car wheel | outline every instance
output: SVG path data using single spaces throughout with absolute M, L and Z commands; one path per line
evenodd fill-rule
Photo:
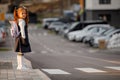
M 83 42 L 85 38 L 84 36 L 80 41 L 81 42 Z

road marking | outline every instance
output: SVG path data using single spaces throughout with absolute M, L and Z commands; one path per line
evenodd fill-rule
M 81 50 L 79 51 L 75 51 L 78 53 L 83 53 L 85 52 Z
M 109 66 L 105 67 L 106 68 L 117 70 L 120 70 L 120 67 L 107 67 Z
M 94 53 L 98 51 L 99 50 L 91 50 L 90 48 L 89 52 L 92 53 Z
M 43 35 L 46 36 L 49 34 L 45 32 L 44 31 Z
M 84 72 L 91 73 L 96 73 L 107 72 L 105 71 L 93 68 L 74 68 L 76 69 Z
M 44 71 L 50 74 L 67 74 L 68 75 L 72 73 L 69 73 L 60 69 L 41 69 Z
M 42 55 L 43 54 L 49 53 L 46 51 L 41 51 Z

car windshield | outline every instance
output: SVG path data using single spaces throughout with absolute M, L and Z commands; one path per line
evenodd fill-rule
M 62 25 L 64 24 L 60 22 L 57 22 L 53 23 L 53 25 Z
M 119 31 L 120 30 L 114 30 L 112 31 L 108 34 L 105 36 L 109 36 L 109 37 Z
M 110 33 L 116 29 L 113 29 L 115 28 L 111 29 L 107 31 L 106 31 L 103 33 L 101 34 L 104 36 L 108 35 Z
M 71 29 L 75 26 L 79 24 L 79 22 L 76 22 L 72 24 L 68 29 Z
M 92 25 L 90 25 L 86 26 L 84 29 L 83 27 L 83 31 L 87 31 L 92 29 L 93 27 L 90 26 Z

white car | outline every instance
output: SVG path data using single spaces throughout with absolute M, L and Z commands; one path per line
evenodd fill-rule
M 95 34 L 89 35 L 86 36 L 83 40 L 84 43 L 90 43 L 90 40 L 94 37 L 106 34 L 111 31 L 115 29 L 115 27 L 114 29 L 111 25 L 111 28 L 106 29 L 102 29 L 104 30 L 100 32 Z
M 60 27 L 58 31 L 59 35 L 63 35 L 63 32 L 70 27 L 72 23 L 67 23 L 65 26 L 61 27 Z
M 56 33 L 59 33 L 59 31 L 68 27 L 68 24 L 66 23 L 62 23 L 61 25 L 57 25 L 54 29 Z
M 84 32 L 85 31 L 80 30 L 76 30 L 78 31 L 74 31 L 69 33 L 68 34 L 67 36 L 68 40 L 73 41 L 75 40 L 75 36 Z
M 98 33 L 103 31 L 108 28 L 110 28 L 110 25 L 106 24 L 91 24 L 93 25 L 89 25 L 85 27 L 85 28 L 81 30 L 75 31 L 68 33 L 67 37 L 68 37 L 69 40 L 82 41 L 83 38 L 88 35 Z M 103 28 L 103 29 L 102 30 L 102 28 Z
M 44 18 L 42 21 L 42 27 L 46 29 L 47 29 L 51 22 L 54 22 L 60 20 L 57 18 Z
M 57 31 L 59 28 L 65 25 L 65 23 L 61 22 L 52 22 L 48 27 L 48 29 Z
M 120 29 L 117 29 L 112 31 L 108 34 L 96 37 L 95 36 L 91 42 L 94 47 L 98 47 L 99 45 L 99 40 L 105 40 L 106 45 L 108 41 L 114 34 L 116 34 L 120 33 Z
M 65 37 L 66 37 L 70 30 L 79 24 L 81 22 L 75 22 L 71 24 L 68 28 L 63 31 L 62 35 Z
M 5 42 L 6 35 L 4 29 L 2 28 L 0 28 L 0 43 Z

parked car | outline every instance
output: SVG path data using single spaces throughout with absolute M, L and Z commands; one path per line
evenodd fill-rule
M 81 30 L 75 31 L 68 33 L 68 39 L 70 40 L 81 41 L 88 35 L 96 34 L 99 33 L 103 32 L 103 31 L 108 29 L 109 27 L 110 29 L 110 25 L 106 24 L 91 24 L 93 25 L 88 25 L 88 26 Z
M 70 30 L 79 24 L 79 22 L 75 22 L 73 23 L 66 29 L 65 29 L 61 32 L 62 36 L 66 37 L 67 35 L 70 31 Z
M 6 34 L 5 25 L 0 23 L 0 43 L 5 42 L 6 36 Z
M 79 22 L 75 22 L 67 29 L 63 32 L 63 35 L 66 37 L 68 33 L 74 31 L 81 30 L 87 26 L 87 25 L 94 24 L 107 24 L 107 22 L 106 21 L 96 20 L 86 20 L 88 21 Z
M 112 31 L 117 30 L 113 27 L 107 31 L 104 32 L 99 35 L 91 36 L 89 42 L 88 42 L 90 46 L 94 46 L 93 41 L 94 38 L 101 36 L 110 34 Z
M 58 35 L 63 35 L 64 31 L 69 28 L 72 24 L 73 23 L 67 23 L 66 25 L 60 28 L 59 29 L 58 33 L 60 34 Z
M 111 26 L 110 28 L 107 28 L 107 29 L 103 29 L 103 31 L 100 32 L 95 34 L 90 34 L 90 35 L 85 36 L 85 38 L 83 40 L 84 43 L 90 43 L 90 41 L 93 37 L 99 36 L 99 35 L 104 35 L 106 32 L 114 30 L 115 28 L 114 28 Z M 102 28 L 101 29 L 102 29 Z
M 104 40 L 107 45 L 108 40 L 115 34 L 116 34 L 120 33 L 120 29 L 116 29 L 108 33 L 101 36 L 95 37 L 90 41 L 92 46 L 97 47 L 99 46 L 99 40 Z
M 65 23 L 61 26 L 56 27 L 58 26 L 55 27 L 55 32 L 60 34 L 60 31 L 67 29 L 70 25 L 70 23 Z
M 55 22 L 52 22 L 48 27 L 49 31 L 50 30 L 58 31 L 60 27 L 66 26 L 65 25 L 65 23 L 61 22 L 57 22 L 59 21 Z
M 51 23 L 59 20 L 59 18 L 44 18 L 42 21 L 42 27 L 45 29 L 49 28 L 48 27 Z

